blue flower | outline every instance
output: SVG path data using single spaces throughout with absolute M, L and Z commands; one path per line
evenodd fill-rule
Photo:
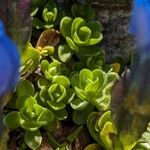
M 0 20 L 0 97 L 4 95 L 4 94 L 12 89 L 16 84 L 18 80 L 19 74 L 20 59 L 17 47 L 16 46 L 13 42 L 6 34 L 4 30 L 4 27 L 2 22 Z
M 132 14 L 132 16 L 130 30 L 131 33 L 134 34 L 137 46 L 144 46 L 148 44 L 149 42 L 150 44 L 150 1 L 148 0 L 134 0 Z

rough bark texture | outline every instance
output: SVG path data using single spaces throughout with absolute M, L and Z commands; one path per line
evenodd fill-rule
M 129 57 L 131 50 L 132 52 L 135 48 L 134 42 L 132 37 L 131 36 L 128 31 L 129 29 L 129 22 L 130 22 L 132 3 L 131 5 L 132 0 L 92 0 L 92 3 L 96 11 L 97 17 L 99 21 L 103 24 L 104 32 L 103 31 L 104 38 L 102 42 L 102 46 L 103 48 L 106 52 L 106 57 L 107 61 L 111 61 L 115 56 L 121 56 L 127 61 Z

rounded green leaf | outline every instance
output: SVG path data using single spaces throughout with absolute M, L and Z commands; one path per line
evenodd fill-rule
M 102 141 L 105 146 L 104 146 L 107 150 L 112 149 L 113 149 L 113 142 L 110 136 L 110 134 L 116 134 L 116 131 L 113 124 L 110 122 L 106 122 L 103 127 L 103 128 L 100 133 L 100 137 Z
M 96 37 L 97 35 L 97 38 L 93 39 L 95 38 L 90 38 L 88 42 L 88 45 L 96 45 L 97 44 L 102 40 L 103 36 L 102 34 L 97 33 Z
M 71 107 L 75 110 L 82 110 L 86 108 L 89 103 L 90 102 L 84 101 L 80 100 L 82 99 L 77 98 L 73 100 L 70 102 Z
M 39 94 L 41 102 L 45 103 L 46 101 L 50 99 L 48 93 L 47 87 L 46 86 L 42 88 Z
M 95 125 L 97 121 L 97 120 L 100 116 L 101 114 L 97 112 L 93 112 L 90 114 L 89 115 L 87 119 L 87 126 L 90 133 L 94 140 L 100 144 L 100 145 L 104 145 L 103 144 L 100 138 L 99 134 L 100 133 L 95 130 Z
M 107 74 L 103 71 L 100 69 L 96 69 L 92 71 L 93 75 L 93 80 L 97 80 L 98 78 L 99 84 L 98 83 L 99 89 L 102 89 L 105 85 L 107 82 Z
M 84 21 L 85 20 L 79 17 L 78 17 L 74 19 L 72 23 L 71 32 L 71 37 L 74 38 L 74 33 L 80 29 L 80 27 L 85 26 L 86 22 Z
M 56 111 L 64 109 L 66 106 L 63 102 L 61 102 L 57 103 L 49 100 L 47 102 L 50 107 L 54 110 Z
M 106 122 L 112 122 L 111 116 L 111 112 L 109 111 L 108 111 L 104 113 L 99 119 L 97 123 L 98 123 L 98 126 L 100 130 L 102 130 Z
M 77 87 L 75 87 L 75 92 L 76 94 L 79 98 L 80 99 L 84 101 L 84 100 L 88 100 L 87 96 L 87 92 L 86 94 L 85 91 L 81 89 L 80 89 Z
M 61 85 L 66 88 L 69 88 L 70 84 L 70 83 L 69 79 L 65 76 L 59 75 L 61 76 L 58 76 L 54 77 L 53 82 L 51 83 L 56 84 L 57 84 Z
M 77 30 L 74 34 L 74 38 L 73 38 L 75 43 L 79 45 L 87 45 L 88 40 L 89 40 L 91 35 L 91 31 L 88 27 L 84 26 L 82 27 L 78 30 L 78 33 Z
M 17 96 L 25 95 L 29 95 L 33 96 L 35 92 L 34 85 L 28 80 L 22 80 L 18 83 L 16 91 L 17 92 Z
M 44 8 L 43 11 L 43 18 L 45 22 L 51 22 L 52 24 L 54 16 L 53 12 L 49 11 L 48 8 Z
M 93 77 L 92 72 L 88 69 L 82 69 L 80 72 L 79 76 L 80 86 L 83 90 L 89 82 L 90 84 L 90 79 L 92 82 Z
M 72 55 L 72 51 L 68 45 L 60 45 L 58 48 L 58 53 L 59 57 L 62 62 L 68 62 L 70 59 Z
M 54 121 L 54 116 L 53 112 L 52 112 L 46 108 L 43 108 L 42 112 L 39 116 L 37 120 L 37 121 L 43 125 L 50 125 L 48 124 L 52 123 L 53 119 Z M 39 105 L 38 105 L 38 106 L 42 107 Z M 36 108 L 37 110 L 37 107 Z
M 41 77 L 38 81 L 38 87 L 41 89 L 50 85 L 49 81 L 43 77 L 42 79 Z
M 32 121 L 33 120 L 27 121 L 23 120 L 20 124 L 21 127 L 26 130 L 31 131 L 35 131 L 39 129 L 42 125 L 40 123 Z
M 17 97 L 16 104 L 16 108 L 19 110 L 26 106 L 27 107 L 33 107 L 33 105 L 37 103 L 36 99 L 33 97 L 29 95 L 24 95 L 20 96 L 18 99 Z
M 36 49 L 30 45 L 29 44 L 26 48 L 26 49 L 22 55 L 22 65 L 27 65 L 30 60 L 32 62 L 31 65 L 26 68 L 27 70 L 25 71 L 31 70 L 32 71 L 37 68 L 40 62 L 40 52 Z
M 78 52 L 79 50 L 79 48 L 78 48 L 70 37 L 66 37 L 66 41 L 69 46 L 73 51 Z
M 11 128 L 16 128 L 20 126 L 20 124 L 21 118 L 19 113 L 17 112 L 10 112 L 10 113 L 6 115 L 4 119 L 4 123 L 5 125 L 10 127 Z
M 61 21 L 60 26 L 60 30 L 61 34 L 65 37 L 70 37 L 71 35 L 71 31 L 72 19 L 69 17 L 64 17 Z
M 48 70 L 49 66 L 49 62 L 46 60 L 42 60 L 41 65 L 41 69 L 43 73 L 47 70 Z
M 28 131 L 26 130 L 24 137 L 25 142 L 31 149 L 35 150 L 40 146 L 42 142 L 42 138 L 41 134 L 39 130 L 33 131 Z
M 87 93 L 87 96 L 89 100 L 94 97 L 97 91 L 98 91 L 99 85 L 99 81 L 97 78 L 97 80 L 88 84 L 85 88 L 85 93 Z

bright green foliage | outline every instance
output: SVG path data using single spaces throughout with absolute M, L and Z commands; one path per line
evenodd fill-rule
M 55 3 L 54 0 L 49 0 L 49 2 L 44 6 L 42 14 L 42 19 L 43 19 L 42 21 L 39 19 L 35 17 L 33 19 L 33 26 L 37 28 L 38 29 L 49 29 L 53 27 L 55 22 L 57 18 L 57 15 L 58 11 Z M 35 7 L 33 11 L 32 12 L 32 16 L 33 16 L 38 12 L 38 8 L 39 7 Z M 36 3 L 35 5 L 36 6 Z
M 17 86 L 16 93 L 18 97 L 24 95 L 29 95 L 34 96 L 35 91 L 34 86 L 30 81 L 26 80 L 21 80 L 18 84 Z
M 15 128 L 20 127 L 24 129 L 25 129 L 24 140 L 25 142 L 31 149 L 36 150 L 41 144 L 42 140 L 42 136 L 39 130 L 40 127 L 49 127 L 52 123 L 54 119 L 54 114 L 49 109 L 45 108 L 38 104 L 36 99 L 33 97 L 35 93 L 35 90 L 33 85 L 30 81 L 26 80 L 21 80 L 18 85 L 16 91 L 17 97 L 15 105 L 16 107 L 16 111 L 12 111 L 5 116 L 4 120 L 4 124 L 9 127 L 11 128 Z
M 90 133 L 95 140 L 102 146 L 107 150 L 114 150 L 112 149 L 121 150 L 130 150 L 135 146 L 136 142 L 130 143 L 130 145 L 124 145 L 120 139 L 121 138 L 117 136 L 117 131 L 111 117 L 111 113 L 112 112 L 108 111 L 103 114 L 98 113 L 94 112 L 92 112 L 89 116 L 87 120 L 87 126 L 90 132 Z M 126 140 L 133 140 L 126 136 Z
M 31 149 L 35 150 L 40 146 L 42 142 L 42 138 L 41 134 L 38 130 L 34 131 L 30 131 L 26 130 L 25 133 L 24 138 L 25 142 Z
M 62 116 L 59 116 L 64 114 L 66 116 L 67 114 L 66 110 L 65 109 L 66 105 L 74 98 L 74 93 L 70 88 L 70 82 L 68 78 L 64 76 L 60 75 L 58 76 L 54 76 L 51 82 L 51 83 L 47 80 L 43 78 L 40 79 L 38 83 L 39 86 L 41 90 L 39 93 L 40 98 L 43 104 L 48 105 L 52 111 L 54 111 L 55 114 L 58 119 L 63 119 L 67 118 Z
M 28 44 L 26 47 L 25 51 L 23 52 L 21 62 L 22 62 L 21 66 L 20 70 L 21 68 L 21 74 L 25 74 L 27 72 L 31 72 L 35 70 L 38 66 L 40 62 L 40 52 L 36 49 L 34 47 L 33 48 L 31 44 Z
M 24 136 L 24 141 L 21 135 L 16 143 L 20 146 L 19 149 L 23 149 L 23 145 L 27 146 L 31 149 L 37 149 L 41 146 L 43 136 L 48 138 L 48 142 L 52 147 L 52 149 L 67 150 L 76 145 L 82 136 L 87 136 L 84 130 L 88 129 L 92 137 L 97 143 L 84 146 L 86 150 L 99 150 L 102 148 L 106 150 L 146 150 L 150 149 L 150 131 L 148 126 L 147 132 L 142 135 L 146 128 L 149 120 L 149 116 L 142 116 L 143 112 L 149 112 L 149 107 L 144 103 L 144 107 L 137 103 L 140 109 L 136 109 L 134 102 L 139 102 L 133 96 L 132 90 L 127 98 L 127 103 L 123 103 L 125 95 L 124 90 L 126 86 L 121 82 L 116 89 L 119 77 L 117 73 L 122 73 L 125 63 L 119 60 L 112 60 L 113 64 L 106 64 L 104 51 L 100 48 L 100 43 L 102 39 L 102 26 L 99 22 L 94 20 L 96 14 L 87 0 L 84 5 L 79 3 L 72 6 L 70 0 L 64 0 L 65 5 L 61 5 L 61 1 L 57 1 L 58 6 L 56 6 L 55 0 L 32 0 L 32 13 L 34 30 L 33 31 L 32 41 L 36 48 L 29 44 L 27 45 L 25 50 L 21 54 L 21 79 L 11 97 L 5 97 L 12 100 L 3 111 L 6 115 L 4 121 L 5 125 L 13 129 L 19 127 L 16 133 Z M 42 32 L 40 38 L 37 36 Z M 115 84 L 112 93 L 112 86 Z M 42 29 L 51 29 L 45 31 Z M 111 103 L 111 112 L 110 109 L 110 101 Z M 57 135 L 60 140 L 56 139 Z M 11 111 L 12 107 L 15 111 Z M 77 0 L 72 0 L 73 3 Z M 128 112 L 127 108 L 131 109 Z M 87 140 L 92 138 L 87 137 Z M 66 126 L 68 130 L 66 133 Z M 38 43 L 36 40 L 39 38 Z M 69 12 L 69 6 L 71 9 Z
M 81 110 L 85 108 L 89 103 L 96 107 L 100 111 L 108 109 L 110 102 L 110 96 L 111 88 L 114 82 L 118 79 L 118 75 L 116 73 L 112 72 L 105 73 L 105 72 L 100 69 L 96 69 L 92 71 L 91 71 L 87 69 L 82 69 L 78 75 L 78 73 L 73 75 L 72 78 L 72 84 L 75 90 L 75 91 L 77 98 L 72 101 L 71 104 L 72 108 Z
M 65 37 L 68 44 L 71 49 L 75 51 L 78 51 L 78 46 L 89 46 L 94 45 L 100 42 L 102 38 L 102 33 L 101 35 L 102 28 L 100 23 L 96 21 L 91 21 L 87 22 L 83 19 L 79 17 L 78 17 L 73 20 L 69 17 L 64 17 L 61 21 L 60 26 L 60 30 L 63 36 Z
M 60 59 L 65 62 L 67 60 L 70 58 L 72 53 L 79 53 L 86 56 L 91 56 L 99 54 L 100 49 L 99 46 L 95 45 L 97 44 L 101 41 L 102 37 L 101 30 L 102 32 L 102 27 L 100 23 L 96 21 L 91 21 L 87 22 L 83 19 L 79 17 L 78 17 L 73 20 L 73 19 L 69 17 L 65 17 L 61 20 L 60 27 L 60 31 L 61 33 L 64 37 L 65 38 L 68 45 L 60 45 L 58 51 Z M 65 56 L 65 60 L 64 58 Z
M 95 11 L 92 9 L 90 4 L 82 5 L 83 4 L 76 5 L 78 4 L 74 4 L 71 9 L 71 11 L 74 17 L 80 17 L 86 19 L 84 20 L 89 20 L 94 18 L 95 16 Z
M 51 79 L 52 81 L 54 76 L 62 75 L 64 75 L 62 74 L 67 75 L 69 71 L 68 70 L 65 66 L 65 65 L 58 61 L 54 59 L 53 60 L 50 64 L 47 60 L 43 60 L 41 63 L 41 70 L 44 75 L 45 78 L 51 81 Z
M 44 56 L 51 56 L 54 52 L 54 47 L 50 46 L 45 46 L 45 48 L 44 46 L 40 52 L 41 55 Z
M 13 111 L 8 114 L 5 118 L 4 120 L 5 124 L 11 128 L 22 127 L 22 128 L 27 130 L 32 131 L 38 130 L 41 126 L 46 126 L 50 124 L 53 120 L 54 116 L 52 112 L 46 108 L 43 107 L 38 104 L 36 100 L 32 95 L 34 90 L 33 86 L 29 81 L 25 80 L 24 80 L 20 82 L 17 88 L 18 97 L 16 101 L 16 107 L 18 111 Z M 12 123 L 12 118 L 13 120 L 15 117 L 15 119 Z M 21 94 L 20 92 L 22 91 L 23 93 Z

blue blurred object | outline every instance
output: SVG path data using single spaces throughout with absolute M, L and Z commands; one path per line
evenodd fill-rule
M 0 97 L 1 97 L 6 93 L 10 91 L 16 84 L 18 80 L 19 74 L 20 59 L 17 47 L 16 46 L 12 41 L 6 34 L 4 30 L 4 27 L 2 21 L 0 21 Z
M 115 84 L 112 92 L 111 109 L 113 119 L 116 126 L 119 137 L 123 137 L 122 139 L 130 139 L 125 141 L 125 143 L 132 142 L 132 143 L 137 142 L 142 135 L 147 129 L 148 124 L 150 121 L 150 0 L 134 0 L 131 21 L 130 32 L 134 35 L 137 49 L 133 59 L 132 65 L 130 71 L 126 71 L 118 82 Z
M 131 22 L 130 31 L 135 37 L 136 43 L 138 47 L 144 46 L 150 43 L 150 0 L 134 0 L 133 4 L 132 17 Z

